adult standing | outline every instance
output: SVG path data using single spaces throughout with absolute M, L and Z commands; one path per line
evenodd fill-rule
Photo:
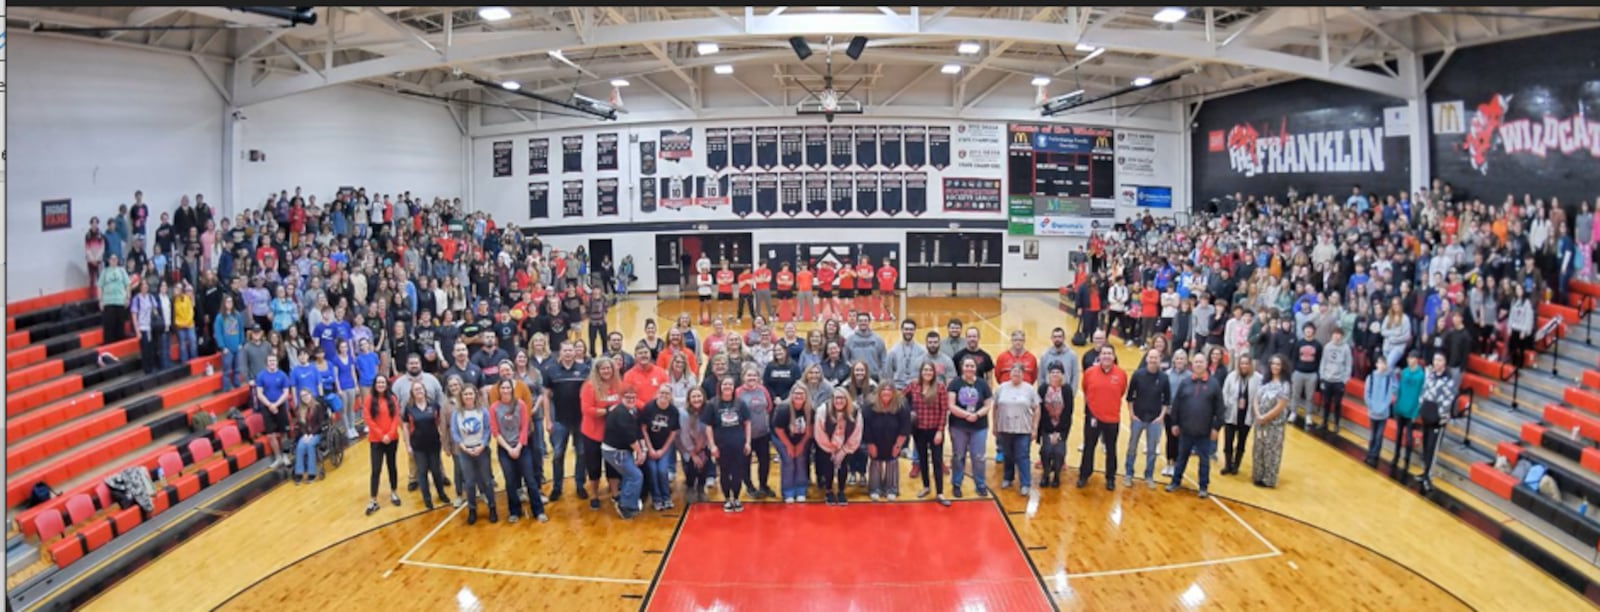
M 1263 382 L 1262 376 L 1255 370 L 1254 359 L 1247 354 L 1241 354 L 1236 362 L 1236 368 L 1227 376 L 1222 390 L 1225 409 L 1223 431 L 1224 443 L 1223 447 L 1224 465 L 1221 473 L 1225 475 L 1238 474 L 1248 436 L 1254 421 L 1255 410 L 1260 401 L 1260 389 Z
M 957 498 L 963 497 L 961 488 L 965 472 L 965 466 L 970 459 L 977 496 L 982 497 L 987 496 L 986 477 L 985 439 L 989 424 L 989 415 L 993 410 L 993 392 L 988 382 L 979 376 L 978 357 L 968 356 L 961 360 L 961 376 L 950 383 L 947 389 L 947 400 L 949 412 L 948 423 L 953 456 L 951 464 L 952 472 L 951 478 L 953 495 Z
M 100 272 L 96 282 L 101 306 L 104 344 L 110 344 L 121 340 L 126 337 L 126 330 L 129 317 L 128 308 L 131 287 L 129 273 L 122 267 L 119 255 L 111 252 L 107 257 L 105 269 Z
M 1098 363 L 1084 372 L 1083 387 L 1086 406 L 1087 423 L 1078 479 L 1076 485 L 1079 489 L 1086 486 L 1088 478 L 1094 471 L 1096 447 L 1103 442 L 1105 446 L 1106 474 L 1104 483 L 1108 491 L 1115 491 L 1116 459 L 1116 445 L 1122 401 L 1128 386 L 1127 375 L 1115 363 L 1114 349 L 1109 346 L 1102 346 L 1099 350 Z
M 639 421 L 644 429 L 645 472 L 647 489 L 652 500 L 653 508 L 658 511 L 674 507 L 671 497 L 669 474 L 669 467 L 677 446 L 677 438 L 681 429 L 679 408 L 674 402 L 673 389 L 665 384 L 657 386 L 652 398 L 640 412 Z M 637 385 L 629 385 L 638 393 Z
M 642 512 L 641 497 L 643 477 L 639 466 L 646 461 L 645 438 L 640 419 L 636 391 L 631 385 L 622 385 L 618 391 L 619 401 L 605 413 L 602 438 L 599 446 L 604 455 L 605 464 L 620 476 L 619 491 L 613 495 L 619 515 L 623 520 L 630 520 Z
M 399 439 L 400 406 L 397 397 L 391 392 L 387 375 L 376 375 L 372 386 L 358 401 L 359 405 L 356 409 L 364 413 L 368 426 L 368 435 L 370 450 L 369 504 L 366 508 L 366 514 L 371 515 L 379 509 L 377 498 L 380 477 L 386 466 L 390 493 L 389 500 L 392 505 L 399 506 L 401 502 L 397 492 L 398 476 L 396 466 L 396 458 Z
M 1167 492 L 1176 491 L 1180 486 L 1191 454 L 1199 456 L 1198 495 L 1200 499 L 1207 499 L 1210 479 L 1210 463 L 1218 433 L 1223 423 L 1224 407 L 1220 385 L 1211 383 L 1206 362 L 1202 360 L 1192 361 L 1192 377 L 1181 384 L 1172 401 L 1172 408 L 1178 423 L 1169 434 L 1179 437 L 1179 458 L 1172 479 L 1166 488 Z
M 589 378 L 582 386 L 579 393 L 582 417 L 580 428 L 582 446 L 579 466 L 588 478 L 589 507 L 598 511 L 600 506 L 598 485 L 605 463 L 603 447 L 607 413 L 621 401 L 622 379 L 615 361 L 603 356 L 594 361 Z M 610 491 L 614 500 L 619 492 L 621 473 L 613 466 L 606 474 Z
M 932 491 L 937 493 L 936 501 L 947 507 L 951 504 L 944 494 L 944 429 L 949 412 L 945 399 L 945 390 L 949 383 L 940 381 L 935 361 L 930 359 L 924 361 L 917 371 L 917 378 L 905 390 L 912 414 L 912 436 L 915 460 L 910 477 L 921 476 L 923 487 L 916 497 L 925 499 Z M 938 339 L 937 332 L 930 331 L 930 344 L 936 344 Z M 934 489 L 930 489 L 930 469 L 933 479 Z M 947 356 L 937 353 L 935 347 L 934 354 L 948 360 Z
M 1253 448 L 1252 482 L 1259 487 L 1271 488 L 1276 486 L 1283 452 L 1285 426 L 1287 422 L 1290 394 L 1286 360 L 1280 355 L 1274 355 L 1269 358 L 1267 371 L 1260 389 L 1259 400 L 1254 408 L 1254 427 L 1256 431 L 1256 441 Z
M 420 383 L 408 385 L 407 405 L 404 411 L 405 439 L 408 453 L 414 465 L 414 474 L 427 510 L 434 510 L 433 495 L 434 490 L 442 504 L 451 506 L 451 500 L 447 494 L 441 461 L 442 441 L 440 430 L 440 418 L 441 404 L 437 396 L 431 396 L 427 386 Z
M 1060 363 L 1052 363 L 1047 370 L 1046 381 L 1039 386 L 1039 393 L 1044 410 L 1039 420 L 1035 436 L 1039 443 L 1042 468 L 1041 487 L 1060 488 L 1060 474 L 1063 469 L 1066 455 L 1066 441 L 1071 429 L 1072 407 L 1072 388 L 1066 384 L 1064 374 L 1065 366 Z
M 496 387 L 497 395 L 490 412 L 490 425 L 492 437 L 498 450 L 498 458 L 507 486 L 508 523 L 516 524 L 523 514 L 520 493 L 525 485 L 528 495 L 528 514 L 540 522 L 547 522 L 534 464 L 541 459 L 537 450 L 528 444 L 534 423 L 530 406 L 516 391 L 517 382 L 513 376 L 502 377 Z
M 775 410 L 772 421 L 772 430 L 777 439 L 780 464 L 780 493 L 785 503 L 795 503 L 806 499 L 808 465 L 810 454 L 812 425 L 814 421 L 811 401 L 806 386 L 794 384 L 785 400 Z
M 1145 441 L 1145 460 L 1144 479 L 1148 488 L 1155 488 L 1154 470 L 1163 428 L 1162 423 L 1172 404 L 1172 393 L 1168 377 L 1161 369 L 1161 352 L 1157 350 L 1148 350 L 1145 357 L 1145 366 L 1134 372 L 1130 379 L 1125 398 L 1131 405 L 1130 436 L 1124 465 L 1125 477 L 1125 486 L 1133 486 L 1134 470 L 1141 434 Z
M 725 499 L 723 507 L 725 512 L 742 512 L 742 505 L 739 501 L 740 489 L 744 482 L 748 471 L 751 437 L 750 423 L 751 417 L 747 407 L 736 398 L 734 378 L 725 376 L 717 382 L 717 397 L 702 413 L 702 424 L 712 431 L 707 438 L 712 459 L 718 463 L 720 489 Z
M 582 454 L 581 424 L 583 419 L 581 392 L 589 377 L 591 366 L 576 362 L 576 349 L 569 340 L 560 343 L 558 359 L 548 365 L 544 373 L 547 403 L 551 409 L 546 412 L 545 426 L 551 437 L 551 447 L 553 482 L 548 498 L 553 503 L 561 498 L 565 481 L 567 452 L 570 444 L 577 456 Z M 581 469 L 581 460 L 574 470 L 574 488 L 579 499 L 587 499 L 586 471 Z
M 1001 488 L 1008 489 L 1014 481 L 1020 481 L 1019 494 L 1026 496 L 1030 494 L 1032 483 L 1030 452 L 1032 433 L 1037 430 L 1040 413 L 1040 400 L 1038 392 L 1028 381 L 1028 367 L 1018 360 L 1008 367 L 1009 378 L 1006 383 L 999 385 L 995 393 L 995 423 L 997 447 L 1003 451 L 1003 477 Z
M 290 380 L 286 373 L 278 369 L 278 356 L 269 354 L 265 360 L 265 369 L 254 378 L 254 393 L 257 404 L 257 411 L 263 418 L 264 430 L 273 459 L 270 466 L 276 468 L 289 465 L 289 457 L 282 452 L 280 437 L 288 433 L 290 401 Z
M 817 416 L 814 437 L 816 444 L 815 461 L 818 465 L 819 483 L 824 491 L 827 505 L 847 506 L 845 488 L 849 470 L 848 459 L 859 448 L 864 430 L 859 412 L 849 393 L 840 392 L 832 394 L 822 415 Z

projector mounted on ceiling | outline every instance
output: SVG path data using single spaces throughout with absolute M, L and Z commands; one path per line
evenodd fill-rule
M 849 96 L 850 92 L 863 81 L 858 80 L 848 88 L 841 92 L 835 88 L 831 56 L 833 39 L 829 36 L 826 40 L 827 50 L 824 78 L 824 85 L 821 91 L 812 91 L 801 82 L 801 87 L 806 89 L 809 96 L 797 104 L 796 111 L 799 115 L 822 115 L 827 123 L 832 123 L 836 114 L 863 114 L 864 104 Z M 851 41 L 845 54 L 853 60 L 858 59 L 868 40 L 861 36 L 855 36 Z M 802 61 L 811 54 L 809 44 L 799 37 L 789 40 Z

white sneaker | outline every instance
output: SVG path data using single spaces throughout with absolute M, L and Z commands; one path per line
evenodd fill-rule
M 898 496 L 897 493 L 892 492 L 885 494 L 886 499 L 891 501 L 896 500 Z
M 931 489 L 927 488 L 923 488 L 917 495 L 917 498 L 922 499 L 928 497 L 931 493 Z
M 874 502 L 880 501 L 880 494 L 874 492 L 869 495 L 870 500 Z
M 1169 477 L 1173 475 L 1174 467 L 1169 465 L 1163 468 L 1161 472 L 1161 476 L 1165 477 Z
M 466 500 L 465 495 L 459 495 L 454 499 L 452 501 L 452 505 L 457 508 L 461 508 L 466 504 Z

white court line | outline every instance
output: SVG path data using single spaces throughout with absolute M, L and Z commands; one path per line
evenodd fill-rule
M 1240 517 L 1230 508 L 1224 504 L 1215 495 L 1208 495 L 1208 499 L 1216 504 L 1235 520 L 1239 524 L 1262 543 L 1271 551 L 1275 554 L 1281 554 L 1281 550 L 1274 545 L 1249 524 Z M 1186 475 L 1183 482 L 1194 484 L 1198 489 L 1198 483 Z
M 438 532 L 461 512 L 466 506 L 465 505 L 456 508 L 437 525 L 432 530 L 401 557 L 399 563 L 404 563 L 408 562 L 410 556 L 418 550 Z
M 428 568 L 507 576 L 574 581 L 638 585 L 649 585 L 649 580 L 566 575 L 493 569 L 405 560 L 402 564 Z
M 985 317 L 979 313 L 974 309 L 969 309 L 969 313 L 970 311 L 978 321 L 986 325 L 1000 335 L 1009 347 L 1009 335 L 995 324 L 991 322 Z
M 1282 552 L 1274 551 L 1274 552 L 1217 559 L 1165 565 L 1113 570 L 1066 574 L 1067 579 L 1109 576 L 1200 567 L 1205 567 L 1281 556 Z

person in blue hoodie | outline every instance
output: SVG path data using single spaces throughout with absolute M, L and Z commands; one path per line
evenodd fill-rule
M 225 392 L 243 384 L 238 373 L 236 364 L 249 321 L 242 313 L 236 310 L 231 296 L 223 296 L 221 310 L 213 321 L 213 336 L 221 353 L 222 379 L 222 390 Z
M 1399 384 L 1398 378 L 1385 360 L 1373 361 L 1373 369 L 1366 378 L 1363 395 L 1369 418 L 1369 444 L 1364 462 L 1371 467 L 1376 468 L 1380 460 L 1386 426 L 1398 396 Z

